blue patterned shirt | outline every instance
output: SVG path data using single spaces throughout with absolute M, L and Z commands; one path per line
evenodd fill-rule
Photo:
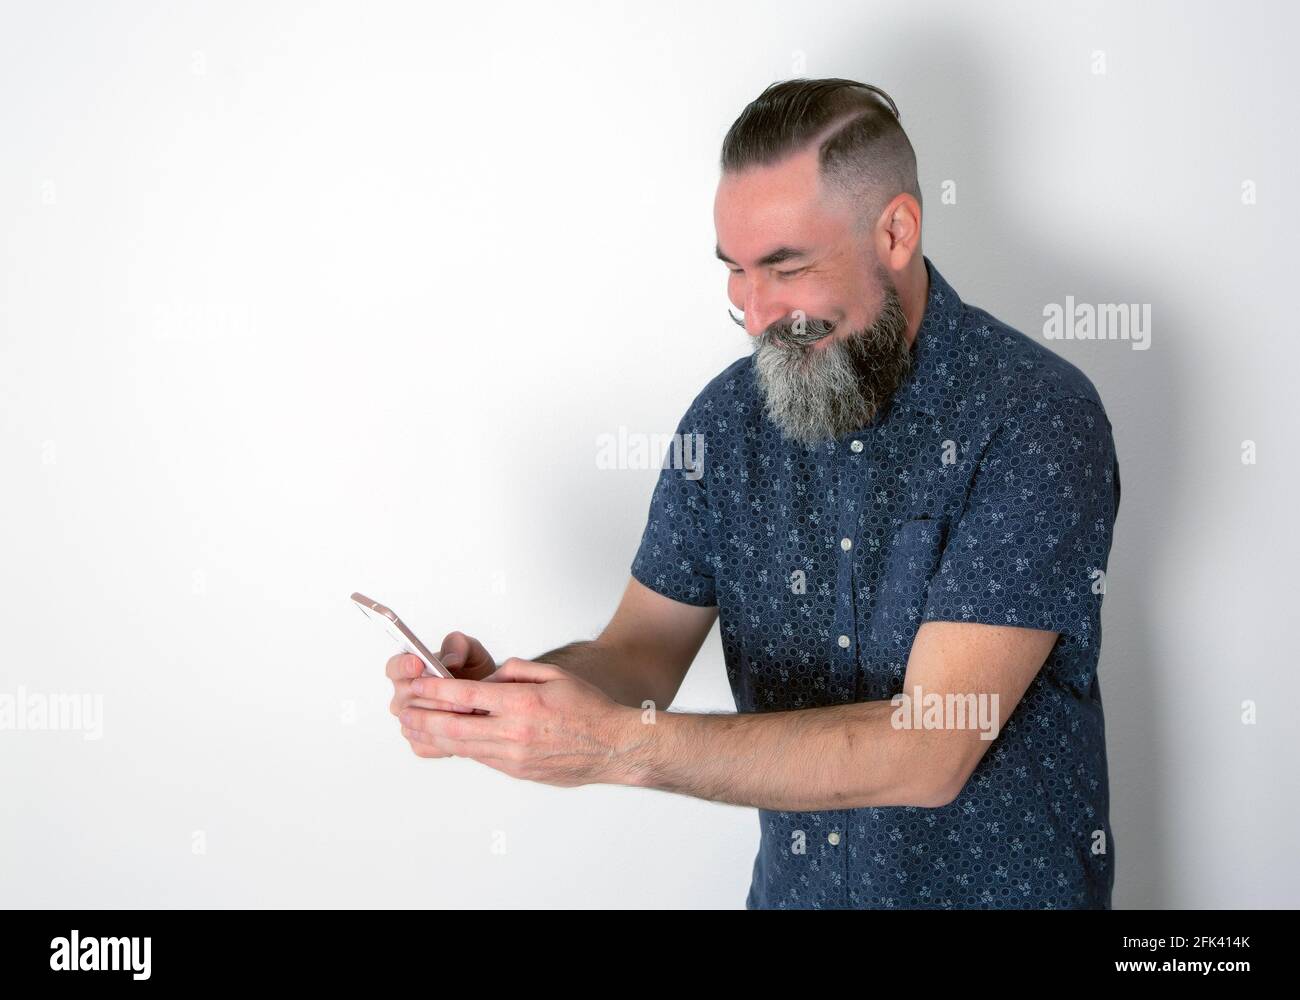
M 1060 632 L 1050 655 L 953 803 L 937 808 L 905 806 L 800 812 L 758 810 L 761 837 L 746 908 L 1110 908 L 1115 853 L 1108 815 L 1108 774 L 1099 683 L 1100 609 L 1121 484 L 1110 424 L 1094 385 L 1077 367 L 958 296 L 926 257 L 930 288 L 910 372 L 889 405 L 861 430 L 811 447 L 784 440 L 764 409 L 751 354 L 730 365 L 698 393 L 676 431 L 704 437 L 703 473 L 665 465 L 659 476 L 631 574 L 646 586 L 680 603 L 718 607 L 725 666 L 738 712 L 758 713 L 890 699 L 901 691 L 909 652 L 921 622 L 936 620 L 1018 626 Z

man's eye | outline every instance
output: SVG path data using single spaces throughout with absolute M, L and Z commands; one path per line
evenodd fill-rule
M 806 268 L 799 268 L 787 271 L 773 271 L 773 273 L 782 278 L 790 278 L 799 275 L 808 269 Z M 732 269 L 728 268 L 729 274 L 733 276 L 739 276 L 744 274 L 743 269 Z

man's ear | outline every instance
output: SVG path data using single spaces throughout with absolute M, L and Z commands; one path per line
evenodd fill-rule
M 882 211 L 878 226 L 880 255 L 886 266 L 896 271 L 903 270 L 918 251 L 921 231 L 921 221 L 920 206 L 911 194 L 899 193 Z

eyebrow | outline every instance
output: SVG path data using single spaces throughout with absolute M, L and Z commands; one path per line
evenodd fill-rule
M 761 267 L 774 265 L 796 258 L 804 258 L 808 256 L 808 252 L 802 249 L 788 246 L 781 246 L 765 255 L 757 261 L 757 265 Z M 730 264 L 736 264 L 736 262 L 722 252 L 720 246 L 715 246 L 715 253 L 718 259 Z

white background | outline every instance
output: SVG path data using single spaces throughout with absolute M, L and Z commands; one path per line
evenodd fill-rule
M 357 589 L 390 604 L 433 643 L 454 627 L 480 637 L 499 662 L 597 634 L 625 586 L 657 471 L 597 469 L 599 434 L 671 432 L 694 394 L 750 345 L 730 320 L 711 218 L 720 140 L 742 107 L 776 78 L 842 76 L 882 85 L 895 98 L 920 160 L 926 253 L 965 299 L 1041 340 L 1045 302 L 1150 303 L 1153 344 L 1053 342 L 1095 381 L 1115 427 L 1124 490 L 1108 578 L 1101 674 L 1109 743 L 1117 907 L 1297 906 L 1296 650 L 1286 636 L 1296 595 L 1295 258 L 1295 10 L 1271 4 L 801 3 L 350 4 L 5 4 L 0 19 L 0 471 L 0 691 L 102 695 L 102 734 L 0 731 L 0 904 L 25 907 L 334 906 L 743 906 L 759 835 L 753 810 L 612 785 L 564 789 L 516 781 L 472 761 L 416 759 L 388 713 L 387 642 L 346 600 Z M 715 630 L 673 707 L 733 711 Z M 1256 441 L 1258 464 L 1241 463 L 1242 441 Z

